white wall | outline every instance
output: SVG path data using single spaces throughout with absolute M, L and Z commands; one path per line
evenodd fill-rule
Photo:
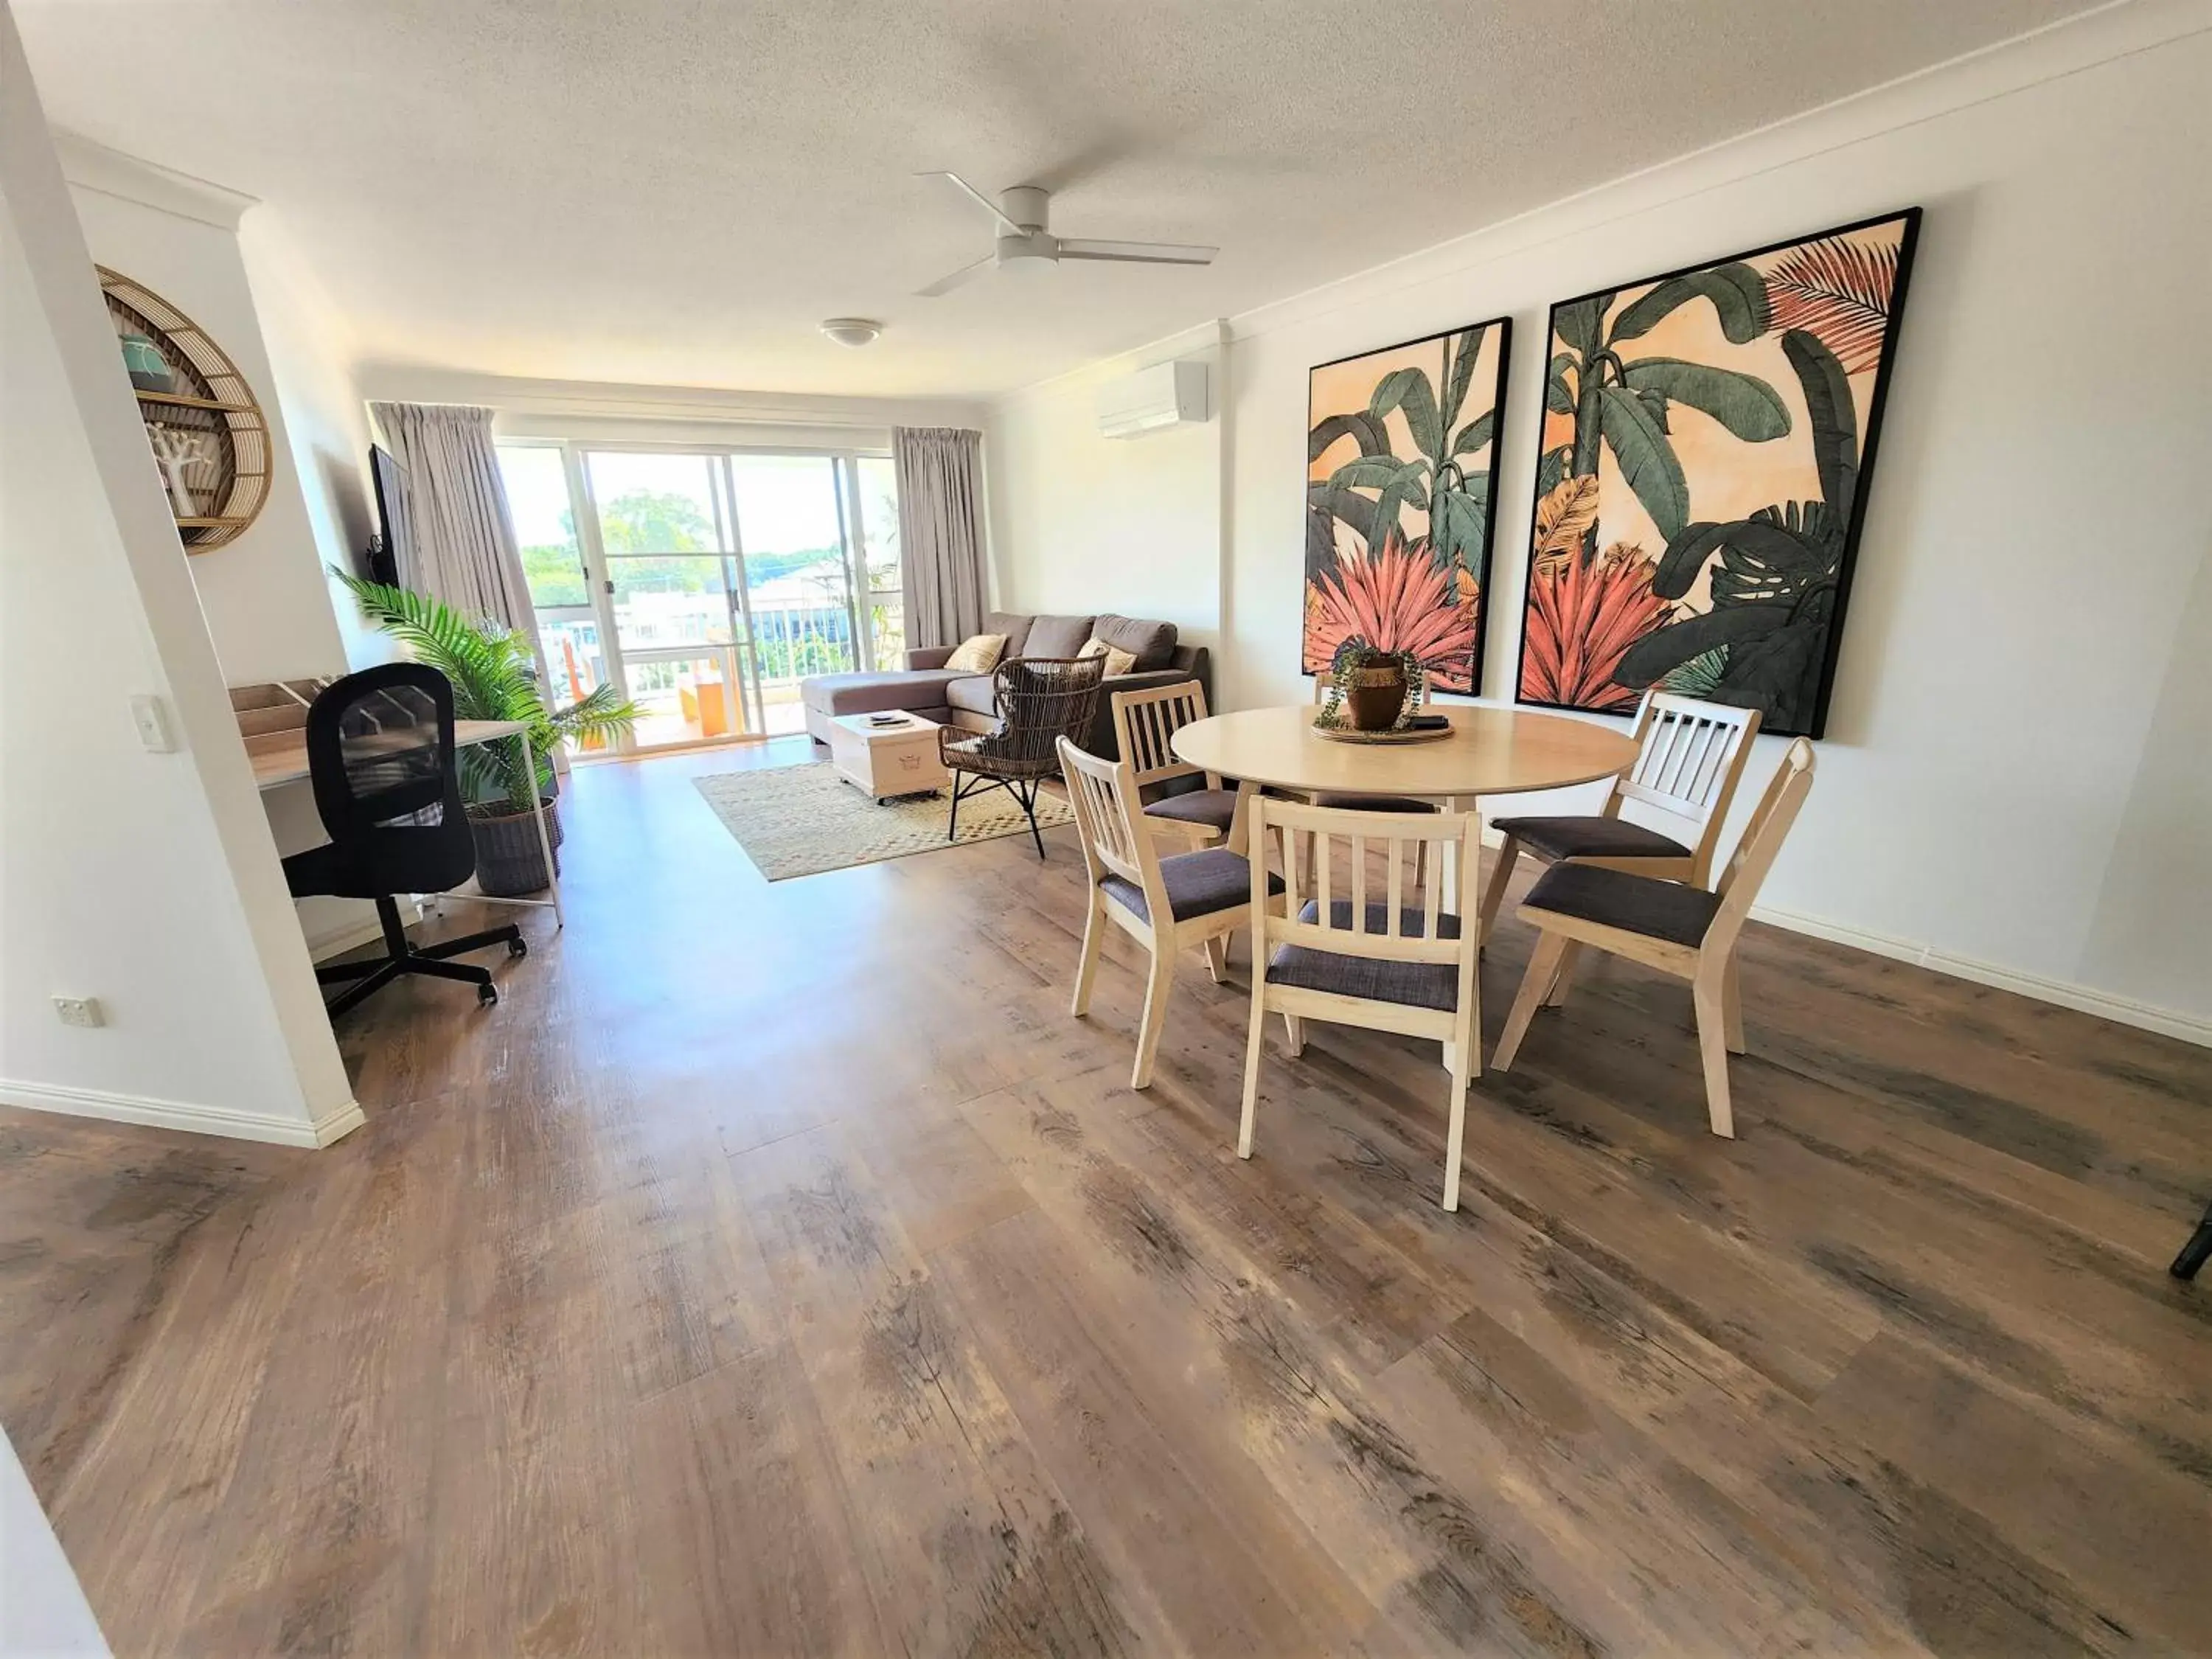
M 270 424 L 272 457 L 269 495 L 255 522 L 231 542 L 193 556 L 191 568 L 227 684 L 342 673 L 348 666 L 347 652 L 320 568 L 324 555 L 293 459 L 295 450 L 240 245 L 237 226 L 251 199 L 70 137 L 61 143 L 78 216 L 94 260 L 144 283 L 202 326 L 232 360 L 253 392 Z
M 1510 696 L 1551 301 L 1918 202 L 1927 208 L 1816 789 L 1765 894 L 1770 912 L 1880 948 L 2198 1036 L 2212 1036 L 2204 930 L 2151 927 L 2154 892 L 2204 894 L 2212 875 L 2202 811 L 2208 763 L 2203 569 L 2212 531 L 2202 453 L 2212 426 L 2212 332 L 2193 326 L 2212 260 L 2211 6 L 2200 0 L 2138 0 L 1590 192 L 1231 323 L 1229 483 L 1219 522 L 1195 501 L 1180 526 L 1146 523 L 1149 536 L 1227 540 L 1221 696 L 1226 707 L 1303 697 L 1298 672 L 1306 374 L 1310 364 L 1503 312 L 1516 319 L 1484 683 L 1492 697 Z M 1003 562 L 1035 591 L 1058 591 L 1066 574 L 1028 574 L 1030 562 L 1115 542 L 1139 523 L 1137 502 L 1187 498 L 1127 476 L 1059 511 L 1053 481 L 1092 465 L 1073 436 L 1001 443 L 994 483 L 1009 501 Z M 1073 428 L 1031 412 L 1075 391 L 1060 385 L 1005 401 L 997 416 L 1041 435 Z
M 355 344 L 351 332 L 266 206 L 247 210 L 239 226 L 239 246 L 271 371 L 271 386 L 283 416 L 291 464 L 312 535 L 312 555 L 340 637 L 347 666 L 356 669 L 391 659 L 397 654 L 387 636 L 364 622 L 349 592 L 321 574 L 331 566 L 366 574 L 362 554 L 379 529 L 367 461 L 371 438 L 366 406 L 353 377 Z
M 78 1583 L 11 1444 L 0 1431 L 0 1659 L 104 1659 L 110 1653 Z
M 80 232 L 9 15 L 0 7 L 0 1101 L 314 1145 L 361 1121 L 325 1019 L 183 553 L 158 482 Z M 180 748 L 151 754 L 138 743 L 127 700 L 139 692 L 164 698 Z M 63 1027 L 48 1000 L 55 994 L 97 996 L 110 1017 L 102 1030 Z
M 375 524 L 367 476 L 369 422 L 352 377 L 353 338 L 267 208 L 219 185 L 180 174 L 67 134 L 56 139 L 80 219 L 97 260 L 145 283 L 209 331 L 246 378 L 271 426 L 270 493 L 254 524 L 230 544 L 192 556 L 190 567 L 227 684 L 333 675 L 393 657 L 388 638 L 362 621 L 356 604 L 325 572 L 331 564 L 355 570 Z M 313 897 L 298 902 L 300 924 L 317 957 L 350 948 L 376 933 L 372 908 L 362 902 Z M 273 792 L 264 803 L 281 854 L 299 853 L 327 839 L 305 783 Z
M 1115 613 L 1173 622 L 1186 641 L 1213 646 L 1219 639 L 1223 605 L 1224 504 L 1229 424 L 1224 411 L 1228 353 L 1218 325 L 1126 358 L 1116 359 L 1003 399 L 993 408 L 986 432 L 992 544 L 998 605 L 1014 612 Z M 1123 441 L 1098 434 L 1095 398 L 1103 381 L 1170 359 L 1201 362 L 1209 368 L 1209 420 Z
M 2208 550 L 2177 629 L 2173 649 L 2105 878 L 2083 961 L 2081 978 L 2152 1005 L 2187 1009 L 2212 1007 L 2212 869 L 2208 868 L 2207 845 L 2212 842 L 2212 550 Z

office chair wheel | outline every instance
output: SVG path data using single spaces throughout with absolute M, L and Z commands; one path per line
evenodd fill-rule
M 519 937 L 508 942 L 509 955 L 511 958 L 519 958 L 526 957 L 528 953 L 528 946 L 526 939 Z
M 499 1000 L 497 988 L 489 983 L 478 986 L 477 994 L 480 1005 L 486 1007 L 495 1006 Z

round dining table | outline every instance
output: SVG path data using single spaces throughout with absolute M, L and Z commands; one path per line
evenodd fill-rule
M 1195 721 L 1176 731 L 1170 742 L 1178 758 L 1237 782 L 1241 799 L 1227 845 L 1241 853 L 1249 847 L 1249 812 L 1243 800 L 1267 785 L 1303 794 L 1334 793 L 1415 797 L 1465 809 L 1477 798 L 1572 787 L 1614 776 L 1634 763 L 1637 746 L 1622 730 L 1559 715 L 1471 705 L 1430 705 L 1452 724 L 1449 737 L 1420 741 L 1363 743 L 1324 737 L 1314 728 L 1315 704 L 1241 710 Z M 1456 893 L 1456 871 L 1446 877 Z
M 1449 738 L 1386 743 L 1350 741 L 1324 736 L 1314 728 L 1316 705 L 1309 703 L 1228 713 L 1188 724 L 1175 732 L 1171 744 L 1181 760 L 1250 786 L 1267 785 L 1303 792 L 1410 796 L 1443 800 L 1570 787 L 1613 776 L 1633 763 L 1637 747 L 1623 731 L 1559 715 L 1470 705 L 1429 706 L 1451 721 Z

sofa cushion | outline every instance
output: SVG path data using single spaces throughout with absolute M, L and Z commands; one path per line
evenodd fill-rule
M 1091 635 L 1094 618 L 1089 616 L 1073 617 L 1040 615 L 1031 620 L 1028 633 L 1018 652 L 1010 653 L 1035 658 L 1074 659 Z
M 983 624 L 984 631 L 1005 635 L 1006 640 L 1006 656 L 1023 655 L 1027 635 L 1033 623 L 1032 617 L 1016 613 L 1003 613 L 993 611 L 988 615 Z
M 1109 678 L 1131 674 L 1135 669 L 1134 655 L 1094 635 L 1078 653 L 1079 660 L 1096 657 L 1103 657 L 1106 661 L 1104 677 Z
M 949 671 L 962 674 L 988 674 L 1006 653 L 1007 641 L 1003 634 L 986 633 L 969 636 L 951 653 L 943 666 Z
M 901 710 L 921 710 L 947 705 L 947 688 L 961 677 L 939 670 L 835 674 L 809 677 L 801 683 L 802 704 L 832 715 Z
M 1455 964 L 1398 961 L 1349 956 L 1298 945 L 1279 945 L 1267 965 L 1267 982 L 1364 1000 L 1449 1012 L 1457 1006 L 1458 969 Z M 1418 909 L 1401 908 L 1399 930 L 1403 936 L 1425 937 L 1425 915 Z M 1387 906 L 1371 903 L 1366 908 L 1365 932 L 1383 934 L 1388 924 Z M 1352 921 L 1351 902 L 1340 900 L 1331 905 L 1331 927 L 1350 931 Z M 1460 938 L 1459 918 L 1445 913 L 1438 917 L 1437 939 Z M 1310 900 L 1301 909 L 1299 921 L 1311 924 L 1319 921 L 1318 902 Z
M 988 717 L 996 714 L 995 684 L 993 675 L 983 674 L 963 676 L 952 679 L 946 687 L 943 700 L 953 709 Z
M 1127 617 L 1109 613 L 1095 618 L 1091 635 L 1113 647 L 1129 652 L 1136 659 L 1134 672 L 1153 672 L 1170 667 L 1177 643 L 1177 628 L 1171 623 Z

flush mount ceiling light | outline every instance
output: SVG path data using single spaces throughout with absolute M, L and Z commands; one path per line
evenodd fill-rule
M 851 349 L 863 347 L 874 342 L 882 332 L 882 325 L 876 320 L 862 318 L 842 317 L 826 319 L 819 325 L 819 331 L 831 341 Z

